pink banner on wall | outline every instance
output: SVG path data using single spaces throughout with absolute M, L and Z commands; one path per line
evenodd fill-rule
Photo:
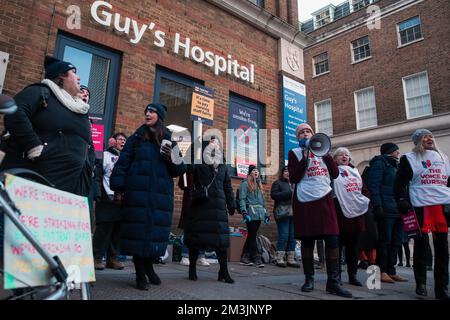
M 98 124 L 93 124 L 92 127 L 92 137 L 94 146 L 94 150 L 97 151 L 103 152 L 104 148 L 103 149 L 104 143 L 103 145 L 104 137 L 104 125 Z

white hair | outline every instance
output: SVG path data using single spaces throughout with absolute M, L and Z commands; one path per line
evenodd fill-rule
M 336 159 L 337 157 L 338 156 L 345 153 L 346 154 L 347 154 L 349 158 L 351 158 L 351 154 L 348 148 L 342 147 L 338 147 L 340 148 L 336 149 L 333 155 L 333 159 Z

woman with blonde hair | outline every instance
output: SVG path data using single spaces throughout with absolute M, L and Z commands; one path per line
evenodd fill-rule
M 427 296 L 426 284 L 427 274 L 427 265 L 426 260 L 428 240 L 428 233 L 432 232 L 435 255 L 434 279 L 435 283 L 434 289 L 436 299 L 445 300 L 450 300 L 448 291 L 449 273 L 448 231 L 450 216 L 444 207 L 450 203 L 450 163 L 448 157 L 437 148 L 432 132 L 426 129 L 417 129 L 412 136 L 412 140 L 415 145 L 412 152 L 408 153 L 401 157 L 394 188 L 396 200 L 400 211 L 405 214 L 414 209 L 422 232 L 414 240 L 413 266 L 416 283 L 416 295 Z
M 262 220 L 267 225 L 270 217 L 265 207 L 265 202 L 262 190 L 259 171 L 256 166 L 250 164 L 248 171 L 247 179 L 241 183 L 239 191 L 239 200 L 240 210 L 243 214 L 244 220 L 247 226 L 248 234 L 241 257 L 240 263 L 249 266 L 254 265 L 259 268 L 264 267 L 261 257 L 257 252 L 256 236 Z

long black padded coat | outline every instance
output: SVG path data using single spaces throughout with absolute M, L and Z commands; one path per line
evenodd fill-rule
M 186 214 L 185 220 L 184 237 L 185 244 L 190 248 L 195 248 L 203 250 L 221 250 L 229 248 L 229 234 L 228 213 L 233 214 L 235 209 L 235 202 L 230 178 L 225 164 L 220 164 L 216 171 L 213 165 L 199 164 L 191 167 L 193 178 L 193 183 L 197 186 L 208 186 L 213 181 L 208 190 L 209 197 L 206 202 L 198 204 L 191 203 L 190 208 Z
M 153 140 L 145 140 L 144 135 L 148 125 L 142 125 L 127 141 L 114 168 L 110 178 L 110 186 L 112 190 L 124 192 L 121 226 L 121 254 L 144 257 L 158 257 L 164 255 L 168 243 L 174 206 L 174 183 L 172 178 L 182 175 L 186 169 L 184 163 L 176 165 L 164 159 L 160 152 L 160 145 Z M 170 133 L 166 132 L 164 139 L 170 139 Z

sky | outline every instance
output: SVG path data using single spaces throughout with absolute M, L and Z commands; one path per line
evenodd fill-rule
M 299 21 L 303 22 L 311 18 L 311 13 L 329 4 L 334 4 L 334 5 L 343 3 L 346 0 L 298 0 L 299 14 Z

